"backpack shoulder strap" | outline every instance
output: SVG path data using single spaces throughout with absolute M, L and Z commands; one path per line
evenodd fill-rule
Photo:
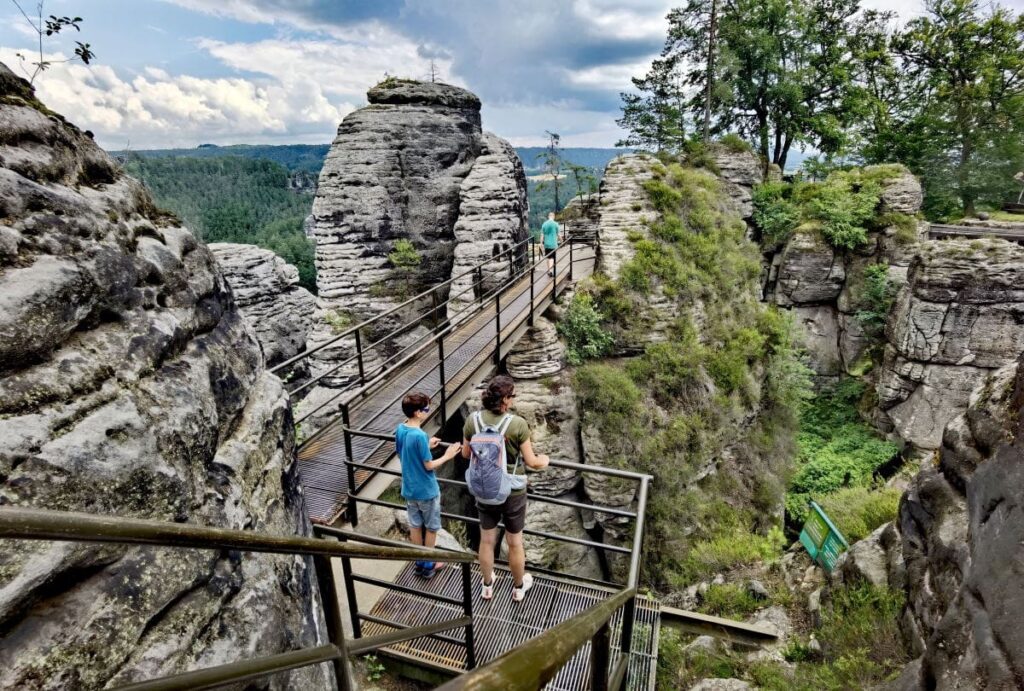
M 514 417 L 511 413 L 507 413 L 499 422 L 497 426 L 497 431 L 504 436 L 512 422 Z
M 481 432 L 482 422 L 482 415 L 480 411 L 476 411 L 471 417 L 473 422 L 474 428 L 474 434 L 478 434 Z

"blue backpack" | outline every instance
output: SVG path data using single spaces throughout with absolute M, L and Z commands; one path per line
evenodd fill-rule
M 470 494 L 474 496 L 479 503 L 487 505 L 499 505 L 505 502 L 512 490 L 521 489 L 526 486 L 526 476 L 514 474 L 520 459 L 516 458 L 516 464 L 512 473 L 507 473 L 505 434 L 513 418 L 512 414 L 507 414 L 495 425 L 484 424 L 481 412 L 473 413 L 474 434 L 469 440 L 471 452 L 470 462 L 466 474 L 466 480 Z

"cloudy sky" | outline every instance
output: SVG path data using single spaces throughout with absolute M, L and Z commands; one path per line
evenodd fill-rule
M 82 34 L 56 37 L 43 45 L 54 60 L 73 54 L 74 39 L 88 41 L 97 55 L 94 65 L 58 64 L 36 79 L 41 100 L 82 127 L 93 131 L 102 145 L 111 148 L 193 147 L 201 143 L 327 143 L 344 115 L 365 104 L 365 91 L 386 75 L 427 79 L 432 61 L 442 80 L 469 88 L 482 98 L 484 126 L 518 145 L 540 144 L 546 130 L 560 132 L 566 146 L 612 146 L 622 133 L 615 127 L 620 92 L 630 87 L 629 77 L 643 73 L 664 42 L 667 10 L 681 0 L 125 0 L 45 0 L 45 14 L 83 16 Z M 0 60 L 19 71 L 18 51 L 33 60 L 34 33 L 11 0 L 0 0 Z M 866 0 L 866 5 L 898 10 L 905 19 L 919 11 L 920 0 Z M 31 14 L 37 0 L 19 0 Z M 1003 3 L 1024 10 L 1024 0 Z

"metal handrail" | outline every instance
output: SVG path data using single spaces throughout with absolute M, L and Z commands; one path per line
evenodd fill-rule
M 462 563 L 464 616 L 450 621 L 430 624 L 363 640 L 357 648 L 360 652 L 464 626 L 471 632 L 471 589 L 469 579 L 469 564 L 475 560 L 474 555 L 408 546 L 356 545 L 315 538 L 261 534 L 254 532 L 123 517 L 100 516 L 84 513 L 5 506 L 0 508 L 0 538 L 92 542 L 184 548 L 235 550 L 264 553 L 309 555 L 314 563 L 330 644 L 290 651 L 135 683 L 120 688 L 135 691 L 184 691 L 246 681 L 297 668 L 325 662 L 332 662 L 339 689 L 349 691 L 353 688 L 348 665 L 349 650 L 346 644 L 330 562 L 330 557 L 341 557 L 345 564 L 353 557 L 371 559 L 439 559 Z M 472 650 L 471 636 L 466 646 Z
M 349 405 L 357 398 L 366 396 L 375 386 L 385 381 L 393 373 L 416 359 L 430 347 L 435 346 L 461 326 L 461 323 L 451 323 L 444 329 L 435 333 L 418 345 L 414 351 L 405 355 L 400 361 L 385 369 L 381 369 L 370 381 L 361 381 L 359 388 L 354 391 L 349 387 L 344 387 L 335 394 L 295 420 L 295 424 L 300 424 L 347 394 L 351 394 L 341 404 L 342 408 Z M 481 303 L 475 307 L 473 314 L 484 311 L 487 299 L 511 287 L 526 274 L 526 267 L 520 273 L 511 277 L 509 281 L 494 288 L 487 294 L 481 297 Z M 330 427 L 336 421 L 336 417 L 328 422 L 303 442 L 303 445 L 311 443 Z M 556 291 L 560 275 L 556 275 L 552 280 L 552 292 Z M 532 273 L 546 259 L 542 258 L 529 267 Z M 407 350 L 407 347 L 384 362 L 390 361 Z M 572 243 L 574 238 L 569 238 L 568 242 Z M 569 272 L 562 271 L 563 276 Z
M 350 328 L 344 332 L 313 348 L 308 349 L 277 365 L 268 371 L 275 374 L 289 366 L 302 360 L 336 342 L 384 318 L 393 314 L 436 291 L 441 288 L 467 276 L 513 251 L 532 241 L 529 237 L 505 250 L 475 265 L 469 269 L 412 297 L 384 312 L 366 320 Z

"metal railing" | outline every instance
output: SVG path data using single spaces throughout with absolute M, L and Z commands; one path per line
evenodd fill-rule
M 332 663 L 339 689 L 349 691 L 353 688 L 347 657 L 411 639 L 438 635 L 447 630 L 466 627 L 468 650 L 472 651 L 472 597 L 469 582 L 469 564 L 475 560 L 474 555 L 447 552 L 410 546 L 362 545 L 317 538 L 272 535 L 151 520 L 100 516 L 84 513 L 33 509 L 17 507 L 0 507 L 0 538 L 36 540 L 92 542 L 184 548 L 237 550 L 241 551 L 312 556 L 324 611 L 329 644 L 250 659 L 117 687 L 134 691 L 186 691 L 251 680 L 275 673 L 326 662 Z M 347 562 L 353 558 L 394 560 L 441 559 L 462 564 L 464 617 L 360 639 L 350 645 L 345 639 L 339 602 L 330 563 L 335 556 Z
M 500 352 L 503 327 L 501 323 L 502 297 L 529 274 L 530 308 L 527 315 L 529 325 L 533 324 L 537 296 L 535 290 L 537 271 L 546 261 L 546 256 L 536 251 L 537 245 L 528 239 L 514 245 L 464 272 L 413 297 L 272 368 L 271 373 L 284 375 L 289 368 L 330 346 L 348 338 L 354 341 L 355 353 L 292 389 L 289 394 L 295 396 L 346 367 L 356 366 L 358 376 L 339 387 L 336 393 L 296 419 L 298 425 L 348 394 L 348 398 L 339 405 L 343 409 L 357 397 L 362 397 L 394 373 L 425 353 L 430 345 L 437 349 L 440 361 L 444 361 L 445 339 L 449 337 L 463 324 L 493 306 L 496 316 L 496 353 Z M 413 304 L 427 299 L 431 301 L 429 308 L 397 326 L 368 345 L 363 346 L 361 334 L 381 322 L 398 314 Z M 426 323 L 431 325 L 433 334 L 427 339 L 408 344 L 374 363 L 375 373 L 369 371 L 368 353 L 378 347 L 393 347 L 395 340 Z M 556 293 L 560 279 L 574 280 L 574 264 L 588 260 L 575 258 L 575 245 L 594 243 L 591 237 L 579 239 L 567 234 L 563 243 L 569 251 L 568 269 L 559 266 L 557 252 L 554 257 L 554 273 L 551 290 Z M 471 275 L 475 277 L 473 284 L 442 301 L 437 297 L 457 281 Z M 484 290 L 485 281 L 484 268 L 488 266 L 495 267 L 495 272 L 507 273 L 504 281 Z M 453 314 L 447 315 L 448 308 L 470 291 L 474 294 L 472 301 Z M 446 401 L 442 400 L 442 420 L 446 419 Z M 326 423 L 324 427 L 341 418 L 340 414 Z
M 620 689 L 628 680 L 628 664 L 632 650 L 634 625 L 648 491 L 652 476 L 625 470 L 551 460 L 549 467 L 571 469 L 578 472 L 636 481 L 636 511 L 553 498 L 527 491 L 531 501 L 556 504 L 634 519 L 634 528 L 630 548 L 525 528 L 523 534 L 560 542 L 629 555 L 629 567 L 625 583 L 616 584 L 608 581 L 572 576 L 573 580 L 591 583 L 614 593 L 610 599 L 597 604 L 483 667 L 479 671 L 455 679 L 443 688 L 535 689 L 549 681 L 587 641 L 591 640 L 591 689 Z M 405 505 L 360 496 L 353 492 L 349 497 L 350 517 L 358 524 L 358 503 L 403 510 Z M 619 661 L 614 669 L 610 669 L 611 653 L 610 621 L 621 608 L 622 614 Z M 401 470 L 360 464 L 349 457 L 345 464 L 401 478 Z M 395 441 L 393 436 L 345 428 L 346 435 L 371 437 L 386 443 Z M 479 524 L 479 518 L 442 511 L 442 517 L 468 524 Z M 528 567 L 535 572 L 560 578 L 566 575 L 531 563 Z M 359 533 L 317 527 L 321 532 L 355 538 Z M 447 486 L 465 487 L 466 483 L 460 480 L 438 477 L 438 482 Z M 350 612 L 358 610 L 353 589 L 348 588 Z M 377 544 L 398 545 L 394 541 L 360 536 Z M 392 585 L 380 580 L 374 584 L 386 588 Z M 507 561 L 496 558 L 494 562 L 507 565 Z M 346 571 L 346 583 L 351 579 Z

